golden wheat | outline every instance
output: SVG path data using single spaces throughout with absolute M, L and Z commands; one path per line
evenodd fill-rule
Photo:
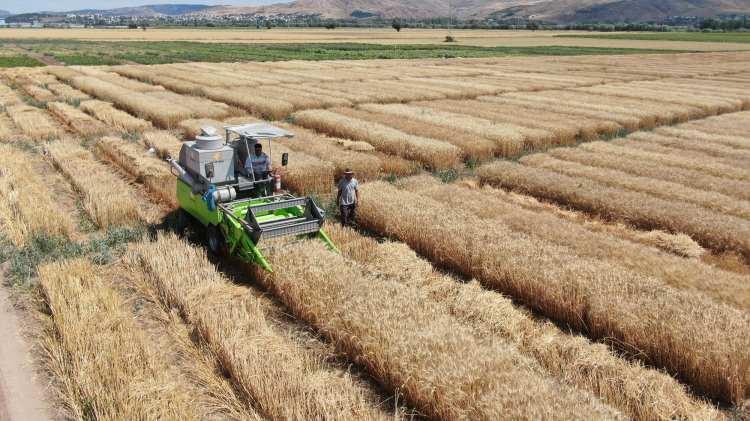
M 388 390 L 400 389 L 409 402 L 428 415 L 440 419 L 495 419 L 505 417 L 527 419 L 551 417 L 618 418 L 619 414 L 607 406 L 593 400 L 586 394 L 555 382 L 541 374 L 536 362 L 520 354 L 515 347 L 502 340 L 479 340 L 472 332 L 425 297 L 424 293 L 395 281 L 370 274 L 358 265 L 330 252 L 317 242 L 307 241 L 287 246 L 285 251 L 272 250 L 268 259 L 279 269 L 272 274 L 258 272 L 258 276 L 296 315 L 314 326 L 353 360 L 358 361 Z M 324 268 L 315 262 L 325 261 Z
M 458 166 L 461 154 L 459 149 L 451 144 L 433 139 L 410 135 L 401 131 L 379 124 L 352 118 L 326 110 L 310 110 L 298 112 L 293 115 L 294 122 L 305 127 L 331 135 L 365 141 L 371 144 L 380 151 L 419 161 L 435 169 L 453 168 Z
M 40 267 L 39 276 L 42 290 L 50 315 L 42 341 L 43 354 L 47 367 L 56 377 L 58 395 L 72 416 L 79 419 L 90 418 L 104 420 L 161 418 L 191 420 L 198 419 L 199 409 L 188 392 L 169 375 L 162 360 L 148 349 L 143 335 L 136 326 L 132 315 L 126 311 L 122 298 L 102 280 L 99 269 L 84 260 L 69 260 Z
M 38 159 L 30 154 L 19 150 L 11 145 L 0 144 L 0 200 L 0 222 L 3 232 L 16 247 L 22 247 L 30 237 L 36 234 L 46 234 L 52 236 L 68 236 L 75 231 L 75 223 L 71 215 L 60 211 L 59 206 L 53 201 L 54 196 L 45 182 L 32 166 L 32 161 Z
M 662 199 L 639 192 L 610 187 L 584 178 L 568 176 L 542 169 L 529 167 L 507 162 L 498 162 L 482 167 L 479 172 L 483 182 L 524 192 L 535 196 L 565 204 L 574 208 L 600 215 L 608 219 L 624 221 L 646 229 L 655 228 L 662 229 L 672 232 L 682 232 L 689 235 L 705 247 L 718 251 L 734 250 L 750 258 L 750 221 L 736 217 L 722 214 L 687 203 Z
M 99 155 L 111 161 L 135 178 L 139 182 L 146 186 L 148 190 L 156 200 L 174 208 L 179 206 L 176 196 L 175 183 L 175 178 L 172 174 L 167 163 L 151 155 L 141 144 L 114 137 L 103 137 L 96 142 L 95 149 Z
M 674 417 L 687 417 L 714 418 L 719 416 L 713 408 L 691 397 L 684 387 L 667 375 L 621 358 L 604 346 L 593 343 L 578 335 L 566 334 L 550 323 L 538 321 L 503 295 L 481 288 L 475 281 L 465 284 L 435 270 L 430 263 L 418 257 L 414 251 L 402 243 L 380 243 L 371 238 L 364 237 L 352 230 L 337 225 L 326 230 L 346 257 L 354 259 L 370 272 L 426 292 L 426 298 L 444 307 L 444 312 L 452 315 L 464 324 L 472 327 L 480 337 L 501 337 L 513 344 L 523 353 L 535 359 L 552 376 L 560 381 L 590 392 L 635 419 L 670 419 Z M 414 177 L 413 182 L 417 184 L 422 177 Z
M 578 256 L 569 249 L 513 231 L 496 224 L 489 224 L 475 216 L 424 197 L 402 191 L 382 181 L 361 185 L 363 197 L 358 221 L 367 228 L 401 239 L 431 260 L 467 276 L 475 277 L 486 286 L 505 292 L 551 318 L 562 321 L 586 332 L 594 339 L 604 339 L 623 349 L 638 349 L 640 357 L 652 364 L 670 370 L 708 395 L 734 402 L 740 401 L 748 395 L 747 358 L 746 350 L 750 336 L 737 333 L 750 327 L 747 313 L 714 302 L 700 295 L 674 290 L 650 278 L 602 261 Z M 496 164 L 492 164 L 482 172 L 489 174 Z
M 129 266 L 140 272 L 158 293 L 162 305 L 176 309 L 186 321 L 196 326 L 196 332 L 206 344 L 242 397 L 267 417 L 278 419 L 302 418 L 307 419 L 383 419 L 387 417 L 368 398 L 366 391 L 355 383 L 350 376 L 339 376 L 298 344 L 282 336 L 266 317 L 258 300 L 245 289 L 233 285 L 216 271 L 203 252 L 172 236 L 162 236 L 155 242 L 134 247 L 128 255 Z
M 110 103 L 98 100 L 87 100 L 80 103 L 80 108 L 84 111 L 95 117 L 106 124 L 110 128 L 117 131 L 129 133 L 137 133 L 152 128 L 151 124 L 147 121 L 137 118 L 123 111 L 117 109 Z
M 104 227 L 135 224 L 146 219 L 138 204 L 140 200 L 130 185 L 122 180 L 118 175 L 105 165 L 97 161 L 93 155 L 74 141 L 68 140 L 60 140 L 48 144 L 45 149 L 52 162 L 59 171 L 64 174 L 73 186 L 83 197 L 83 207 L 92 219 L 100 227 Z
M 16 127 L 21 130 L 23 134 L 33 140 L 37 141 L 48 140 L 60 136 L 64 131 L 61 126 L 52 119 L 43 110 L 33 107 L 25 105 L 15 105 L 7 108 L 6 111 Z
M 47 104 L 47 109 L 55 116 L 69 127 L 73 131 L 83 136 L 94 136 L 101 135 L 107 132 L 108 128 L 99 121 L 91 117 L 80 110 L 66 103 L 58 102 L 51 102 Z

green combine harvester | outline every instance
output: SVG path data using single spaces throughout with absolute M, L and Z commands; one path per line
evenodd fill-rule
M 180 205 L 178 226 L 184 227 L 194 219 L 206 228 L 207 243 L 211 252 L 217 255 L 235 255 L 248 262 L 256 264 L 268 271 L 273 270 L 258 246 L 261 240 L 288 236 L 303 237 L 316 237 L 332 251 L 339 252 L 322 229 L 326 217 L 311 197 L 296 197 L 281 190 L 280 174 L 267 171 L 258 172 L 243 165 L 253 152 L 255 144 L 267 141 L 267 152 L 270 157 L 272 139 L 283 137 L 291 138 L 294 134 L 264 122 L 224 127 L 226 136 L 221 137 L 213 127 L 202 128 L 202 133 L 193 141 L 184 143 L 180 152 L 179 160 L 169 159 L 174 174 L 177 178 L 177 197 Z M 288 164 L 288 153 L 282 154 L 282 167 Z

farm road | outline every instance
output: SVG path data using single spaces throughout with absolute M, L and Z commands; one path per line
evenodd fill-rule
M 35 374 L 31 357 L 31 349 L 27 340 L 21 335 L 21 318 L 9 298 L 9 292 L 6 286 L 0 286 L 0 421 L 10 420 L 15 421 L 37 420 L 44 421 L 57 419 L 51 415 L 45 390 L 41 383 Z

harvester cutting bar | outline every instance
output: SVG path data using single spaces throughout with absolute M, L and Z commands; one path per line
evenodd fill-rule
M 295 198 L 289 195 L 280 195 L 254 199 L 242 200 L 219 205 L 220 210 L 226 215 L 235 219 L 237 214 L 236 210 L 240 207 L 247 207 L 245 218 L 238 220 L 256 245 L 263 238 L 270 238 L 317 233 L 322 228 L 324 217 L 311 198 Z

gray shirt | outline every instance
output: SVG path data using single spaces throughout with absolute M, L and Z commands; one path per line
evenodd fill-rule
M 244 167 L 249 174 L 250 170 L 256 174 L 262 174 L 266 172 L 270 171 L 271 163 L 270 157 L 266 153 L 262 152 L 260 156 L 258 156 L 254 153 L 252 153 L 246 158 Z
M 340 205 L 345 206 L 351 205 L 356 203 L 356 192 L 358 188 L 358 181 L 354 178 L 347 180 L 346 178 L 342 178 L 338 184 L 338 189 L 340 193 L 341 197 Z

